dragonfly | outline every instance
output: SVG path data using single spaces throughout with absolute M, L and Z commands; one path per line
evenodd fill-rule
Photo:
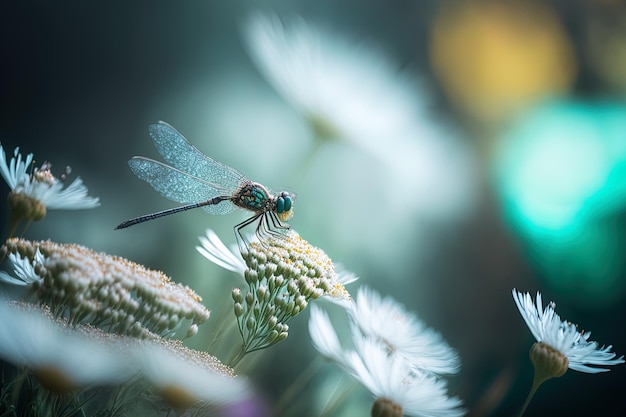
M 236 169 L 214 160 L 200 151 L 172 126 L 165 122 L 161 121 L 149 126 L 149 133 L 157 150 L 162 156 L 166 163 L 137 155 L 128 161 L 133 173 L 149 184 L 164 197 L 184 205 L 130 219 L 119 224 L 114 230 L 121 229 L 169 215 L 197 208 L 201 208 L 211 214 L 221 215 L 230 213 L 239 208 L 247 210 L 253 213 L 251 217 L 238 224 L 234 228 L 239 247 L 243 250 L 242 241 L 247 249 L 247 240 L 242 233 L 242 229 L 256 222 L 255 234 L 261 242 L 269 235 L 284 236 L 279 232 L 289 229 L 287 222 L 293 214 L 293 204 L 294 198 L 289 192 L 283 191 L 274 196 L 264 185 L 250 180 Z

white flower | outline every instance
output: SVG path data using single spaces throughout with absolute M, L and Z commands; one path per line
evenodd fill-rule
M 108 346 L 103 340 L 70 334 L 70 330 L 53 321 L 39 312 L 9 305 L 4 300 L 0 301 L 0 357 L 16 365 L 26 366 L 32 370 L 43 385 L 52 390 L 61 392 L 83 386 L 117 383 L 129 378 L 132 372 L 129 365 L 113 346 Z
M 624 363 L 623 357 L 616 358 L 616 354 L 611 352 L 612 346 L 600 347 L 597 342 L 589 341 L 590 333 L 578 331 L 577 326 L 567 321 L 563 321 L 555 311 L 555 303 L 550 303 L 543 309 L 541 295 L 538 291 L 535 303 L 529 293 L 524 294 L 513 289 L 512 293 L 516 304 L 524 320 L 537 341 L 546 345 L 559 352 L 567 358 L 569 368 L 577 371 L 589 373 L 596 373 L 609 371 L 610 369 L 587 366 L 589 365 L 606 366 Z
M 385 345 L 372 338 L 364 337 L 355 339 L 356 345 L 356 350 L 347 354 L 345 366 L 349 369 L 351 374 L 358 380 L 376 397 L 377 401 L 386 400 L 402 407 L 403 414 L 410 416 L 451 416 L 462 416 L 465 412 L 460 407 L 462 403 L 457 397 L 448 397 L 446 382 L 433 375 L 412 370 L 401 356 L 389 354 Z
M 297 17 L 285 24 L 275 15 L 256 14 L 246 22 L 244 33 L 252 60 L 271 85 L 308 120 L 316 139 L 339 139 L 357 145 L 385 163 L 390 177 L 386 182 L 403 182 L 403 207 L 409 202 L 430 208 L 429 213 L 440 216 L 451 211 L 455 213 L 467 207 L 471 165 L 471 157 L 460 141 L 450 139 L 452 135 L 433 121 L 424 92 L 412 76 L 399 70 L 380 49 L 366 42 L 349 40 L 331 31 L 325 31 Z M 418 198 L 422 193 L 428 193 L 428 199 Z
M 224 366 L 218 360 L 203 352 L 194 351 L 177 344 L 160 344 L 150 341 L 145 341 L 138 344 L 130 354 L 140 369 L 140 373 L 156 390 L 162 398 L 173 406 L 182 407 L 188 407 L 202 401 L 215 405 L 223 406 L 247 400 L 251 394 L 251 389 L 248 382 L 245 378 L 235 376 L 231 369 Z
M 459 357 L 455 350 L 450 347 L 439 333 L 429 328 L 414 314 L 408 311 L 394 299 L 388 296 L 383 298 L 379 293 L 366 287 L 360 287 L 355 301 L 348 311 L 353 321 L 364 335 L 377 339 L 387 346 L 390 351 L 402 356 L 416 368 L 438 374 L 457 373 L 460 367 Z
M 396 409 L 400 405 L 404 414 L 412 416 L 460 416 L 465 412 L 458 407 L 462 404 L 459 399 L 448 397 L 445 382 L 432 374 L 418 370 L 412 364 L 407 362 L 405 356 L 389 350 L 388 346 L 379 339 L 364 334 L 353 326 L 351 334 L 355 349 L 343 349 L 328 315 L 316 306 L 312 306 L 309 330 L 314 346 L 323 356 L 335 362 L 362 384 L 376 397 L 375 407 L 390 401 Z
M 44 278 L 35 271 L 35 266 L 43 264 L 44 258 L 37 247 L 32 262 L 28 256 L 23 256 L 19 253 L 9 253 L 5 260 L 2 263 L 5 270 L 0 271 L 0 282 L 2 282 L 14 285 L 24 286 L 29 285 Z
M 327 313 L 315 305 L 311 305 L 311 309 L 309 323 L 309 332 L 314 346 L 320 353 L 320 354 L 328 359 L 341 364 L 343 360 L 343 351 L 336 332 Z
M 284 25 L 276 15 L 255 15 L 246 23 L 245 34 L 251 56 L 261 72 L 278 91 L 284 97 L 322 129 L 326 128 L 328 134 L 360 144 L 374 152 L 383 151 L 384 137 L 392 141 L 402 139 L 393 134 L 409 125 L 415 105 L 414 85 L 406 76 L 393 68 L 380 51 L 370 45 L 352 42 L 319 29 L 300 18 L 292 19 L 289 25 Z M 372 105 L 376 105 L 376 112 L 372 112 Z
M 99 199 L 87 196 L 87 189 L 80 178 L 76 178 L 70 185 L 64 188 L 64 183 L 52 175 L 49 163 L 44 163 L 41 168 L 35 169 L 29 175 L 27 171 L 33 159 L 33 155 L 29 154 L 24 162 L 18 148 L 14 149 L 14 156 L 7 165 L 5 152 L 0 144 L 0 173 L 14 193 L 23 194 L 38 201 L 50 209 L 77 209 L 92 208 L 99 205 Z
M 33 154 L 27 155 L 26 160 L 22 161 L 22 156 L 19 152 L 19 147 L 14 150 L 14 156 L 10 161 L 9 165 L 7 166 L 5 151 L 0 143 L 0 173 L 12 191 L 13 190 L 17 189 L 19 185 L 29 182 L 29 176 L 26 172 L 32 162 Z
M 445 382 L 432 373 L 420 371 L 413 364 L 406 361 L 406 356 L 389 350 L 389 346 L 380 339 L 363 333 L 353 324 L 351 333 L 354 349 L 342 348 L 337 334 L 327 314 L 314 305 L 311 309 L 311 316 L 309 322 L 309 331 L 315 348 L 325 357 L 335 362 L 362 384 L 377 398 L 374 406 L 378 407 L 389 401 L 394 409 L 401 407 L 404 414 L 414 416 L 461 416 L 465 412 L 458 407 L 462 404 L 459 399 L 448 397 Z
M 247 268 L 245 263 L 238 250 L 236 249 L 230 249 L 222 242 L 214 231 L 210 228 L 206 230 L 206 237 L 203 236 L 199 237 L 202 246 L 196 246 L 197 251 L 210 261 L 223 268 L 236 273 L 242 276 Z

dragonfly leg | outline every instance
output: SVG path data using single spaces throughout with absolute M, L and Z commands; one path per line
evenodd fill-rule
M 249 225 L 253 223 L 265 213 L 258 213 L 251 217 L 236 225 L 234 229 L 238 246 L 241 253 L 246 252 L 249 248 L 249 241 L 243 236 L 242 230 Z
M 271 221 L 272 223 L 272 227 L 275 229 L 279 229 L 285 231 L 290 229 L 290 228 L 289 224 L 283 223 L 274 212 L 269 212 Z M 270 228 L 268 223 L 268 228 L 271 229 L 271 226 Z
M 257 225 L 256 232 L 255 230 L 256 235 L 259 239 L 262 245 L 265 245 L 265 240 L 272 237 L 277 238 L 285 238 L 283 231 L 289 229 L 289 225 L 286 225 L 282 223 L 275 213 L 271 212 L 265 212 Z

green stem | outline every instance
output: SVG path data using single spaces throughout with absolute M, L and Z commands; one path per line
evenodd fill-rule
M 246 346 L 242 344 L 241 348 L 235 356 L 229 361 L 229 366 L 234 369 L 237 365 L 243 358 L 247 352 L 246 350 Z
M 522 417 L 534 395 L 540 385 L 545 381 L 550 378 L 541 373 L 538 373 L 535 369 L 535 376 L 534 374 L 533 384 L 527 398 L 518 415 L 518 417 Z

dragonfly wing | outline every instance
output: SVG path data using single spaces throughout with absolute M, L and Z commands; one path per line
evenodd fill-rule
M 230 191 L 229 194 L 233 193 L 241 183 L 247 180 L 242 174 L 235 169 L 219 162 L 205 155 L 193 145 L 180 133 L 173 126 L 161 121 L 157 123 L 149 126 L 149 133 L 159 153 L 162 155 L 166 162 L 179 170 L 190 174 L 195 177 L 202 178 L 212 183 L 219 184 Z
M 132 171 L 141 179 L 145 181 L 165 197 L 173 201 L 184 204 L 188 204 L 202 202 L 218 196 L 230 196 L 229 192 L 221 187 L 199 178 L 195 177 L 163 163 L 148 158 L 140 157 L 134 157 L 129 161 L 129 165 Z M 210 205 L 202 207 L 206 211 L 212 214 L 226 214 L 232 212 L 236 207 L 231 201 L 223 201 L 215 205 Z

